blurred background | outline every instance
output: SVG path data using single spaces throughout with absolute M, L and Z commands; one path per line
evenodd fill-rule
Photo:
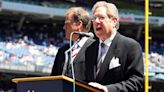
M 14 92 L 14 85 L 11 81 L 11 79 L 16 78 L 30 77 L 37 76 L 46 76 L 50 74 L 55 57 L 59 47 L 63 46 L 65 44 L 69 42 L 65 40 L 63 27 L 65 18 L 65 13 L 68 8 L 74 6 L 80 6 L 84 7 L 91 13 L 91 9 L 93 5 L 97 0 L 0 0 L 0 92 Z M 149 0 L 149 6 L 151 14 L 149 18 L 149 32 L 150 36 L 149 61 L 150 61 L 149 68 L 150 92 L 164 92 L 164 31 L 164 0 Z M 136 40 L 141 44 L 143 51 L 143 55 L 145 55 L 144 52 L 145 29 L 144 28 L 144 6 L 145 0 L 106 0 L 109 2 L 115 3 L 119 9 L 120 17 L 120 23 L 121 25 L 118 31 L 122 34 L 132 38 Z

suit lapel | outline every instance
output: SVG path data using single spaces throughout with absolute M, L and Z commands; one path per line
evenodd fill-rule
M 86 51 L 86 63 L 85 61 L 86 65 L 86 74 L 87 80 L 88 82 L 93 81 L 95 80 L 96 76 L 96 70 L 97 64 L 96 66 L 97 62 L 97 58 L 96 58 L 98 55 L 98 51 L 99 41 L 97 40 L 91 45 L 90 45 Z
M 117 43 L 119 38 L 119 34 L 117 31 L 117 33 L 111 44 L 111 45 L 108 50 L 107 55 L 106 55 L 102 65 L 98 74 L 96 78 L 98 81 L 101 81 L 103 77 L 109 68 L 109 63 L 110 65 L 111 60 L 115 55 L 116 57 L 116 53 L 117 54 L 119 50 L 117 50 Z
M 75 58 L 73 62 L 74 63 L 76 63 L 85 52 L 86 48 L 93 42 L 93 39 L 88 38 L 88 39 L 82 47 Z

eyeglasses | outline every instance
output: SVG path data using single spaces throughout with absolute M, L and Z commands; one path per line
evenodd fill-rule
M 93 22 L 96 21 L 97 17 L 99 20 L 99 21 L 103 21 L 108 18 L 112 18 L 114 16 L 94 16 L 92 20 Z

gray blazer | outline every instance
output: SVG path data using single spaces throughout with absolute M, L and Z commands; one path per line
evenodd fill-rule
M 85 43 L 78 53 L 74 60 L 73 61 L 74 70 L 75 74 L 75 79 L 78 80 L 85 81 L 86 77 L 85 79 L 85 53 L 86 49 L 94 40 L 91 38 L 89 38 Z M 55 59 L 51 74 L 50 75 L 52 76 L 61 75 L 62 73 L 65 60 L 65 56 L 64 52 L 69 49 L 69 44 L 68 44 L 64 46 L 59 49 Z M 69 72 L 71 68 L 69 68 L 69 65 L 66 73 L 67 76 L 71 77 L 72 73 L 70 72 Z

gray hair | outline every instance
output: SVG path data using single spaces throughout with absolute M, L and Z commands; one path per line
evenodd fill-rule
M 97 8 L 100 7 L 105 7 L 107 11 L 108 12 L 106 12 L 108 17 L 116 17 L 118 20 L 117 25 L 116 23 L 116 27 L 117 31 L 119 28 L 119 15 L 117 7 L 112 3 L 108 3 L 105 1 L 101 1 L 97 2 L 93 7 L 92 10 L 93 14 Z
M 66 13 L 67 16 L 69 13 L 73 13 L 73 21 L 76 22 L 82 21 L 83 27 L 87 29 L 88 30 L 90 30 L 91 22 L 90 23 L 90 18 L 89 14 L 84 8 L 80 7 L 72 7 L 68 9 Z

